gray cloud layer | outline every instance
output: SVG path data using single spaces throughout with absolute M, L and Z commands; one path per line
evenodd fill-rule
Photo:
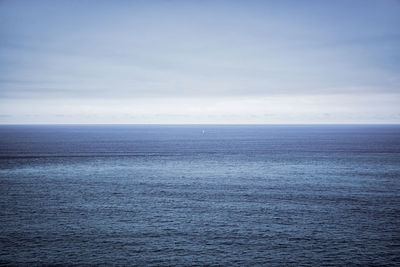
M 252 97 L 256 99 L 273 95 L 282 96 L 318 96 L 347 95 L 352 98 L 362 95 L 392 95 L 397 99 L 400 87 L 400 6 L 398 1 L 260 1 L 115 1 L 1 1 L 0 7 L 0 99 L 4 104 L 21 103 L 32 108 L 41 100 L 47 99 L 55 103 L 70 99 L 87 99 L 87 104 L 93 105 L 93 99 L 141 99 L 148 101 L 153 98 L 211 98 Z M 11 111 L 3 108 L 2 113 L 10 115 Z M 398 110 L 394 105 L 391 112 L 395 115 Z M 167 107 L 163 112 L 169 112 Z

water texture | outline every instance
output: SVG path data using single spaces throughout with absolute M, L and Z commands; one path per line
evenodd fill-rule
M 9 265 L 52 264 L 89 264 L 154 265 L 221 265 L 225 266 L 276 265 L 400 265 L 400 126 L 392 125 L 253 125 L 249 126 L 229 125 L 115 125 L 13 126 L 9 125 L 0 127 L 0 264 Z

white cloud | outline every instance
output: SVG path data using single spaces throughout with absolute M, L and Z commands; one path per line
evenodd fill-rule
M 396 123 L 400 122 L 399 111 L 396 105 L 400 102 L 400 94 L 368 94 L 360 95 L 336 94 L 334 95 L 305 95 L 299 96 L 277 95 L 266 97 L 236 97 L 192 98 L 145 98 L 117 99 L 65 100 L 61 101 L 47 100 L 38 100 L 33 103 L 29 100 L 3 101 L 0 111 L 0 122 L 5 123 L 19 122 L 24 123 Z

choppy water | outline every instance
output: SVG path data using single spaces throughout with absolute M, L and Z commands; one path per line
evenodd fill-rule
M 400 126 L 170 126 L 0 126 L 0 264 L 108 264 L 153 265 L 296 265 L 300 264 L 321 265 L 400 265 Z

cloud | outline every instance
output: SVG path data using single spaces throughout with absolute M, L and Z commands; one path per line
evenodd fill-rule
M 313 101 L 313 97 L 336 96 L 340 99 L 345 95 L 354 102 L 346 102 L 349 110 L 359 97 L 386 99 L 387 95 L 398 99 L 400 84 L 400 55 L 399 6 L 393 1 L 339 1 L 325 2 L 311 1 L 306 4 L 296 1 L 201 1 L 150 1 L 120 2 L 98 1 L 94 2 L 44 1 L 2 1 L 0 11 L 0 98 L 3 103 L 21 104 L 32 109 L 45 100 L 47 114 L 73 114 L 77 107 L 73 105 L 59 113 L 52 103 L 79 102 L 84 106 L 90 106 L 105 99 L 123 103 L 126 99 L 142 104 L 151 116 L 155 99 L 168 99 L 173 102 L 185 99 L 191 103 L 197 98 L 202 99 L 204 105 L 214 105 L 215 99 L 242 99 L 233 107 L 237 110 L 226 115 L 221 105 L 207 116 L 239 116 L 241 111 L 251 121 L 270 111 L 262 109 L 250 113 L 252 106 L 245 101 L 275 97 L 274 103 L 282 107 L 293 98 Z M 345 117 L 320 107 L 309 116 L 330 113 L 332 120 Z M 169 115 L 172 121 L 176 120 L 174 106 L 167 106 L 162 112 Z M 115 113 L 122 114 L 123 105 L 110 105 L 108 109 L 116 109 Z M 271 112 L 284 121 L 284 108 Z M 398 110 L 397 105 L 390 103 L 392 111 Z M 340 109 L 343 103 L 331 104 Z M 360 109 L 355 109 L 364 114 L 372 114 Z M 365 115 L 359 114 L 353 118 L 360 118 Z M 302 113 L 303 105 L 298 111 Z
M 0 114 L 14 116 L 0 118 L 0 122 L 7 123 L 18 121 L 22 123 L 356 123 L 394 123 L 399 121 L 397 104 L 400 100 L 400 96 L 396 94 L 354 95 L 344 94 L 336 95 L 316 95 L 255 97 L 173 98 L 158 98 L 117 100 L 113 99 L 93 99 L 89 101 L 85 99 L 37 100 L 33 102 L 29 99 L 0 102 Z

